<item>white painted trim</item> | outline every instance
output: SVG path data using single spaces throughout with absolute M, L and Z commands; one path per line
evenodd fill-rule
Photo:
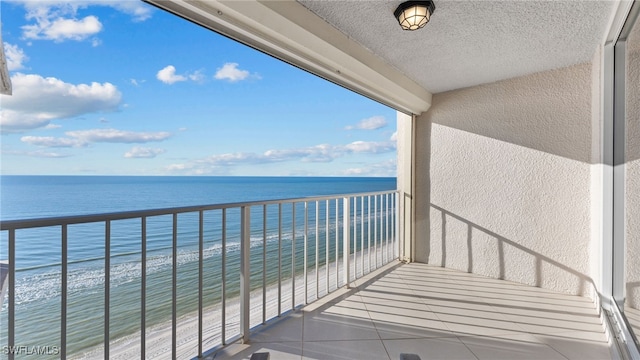
M 169 0 L 146 0 L 150 3 L 257 49 L 361 94 L 406 113 L 421 114 L 431 106 L 431 93 L 314 14 L 296 1 L 267 1 Z
M 614 5 L 615 9 L 609 24 L 609 31 L 606 35 L 604 41 L 605 45 L 607 43 L 615 42 L 619 37 L 632 6 L 633 6 L 634 0 L 622 0 L 624 1 L 619 1 Z

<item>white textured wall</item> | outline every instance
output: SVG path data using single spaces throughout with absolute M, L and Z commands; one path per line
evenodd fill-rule
M 626 289 L 626 305 L 636 309 L 640 309 L 640 20 L 637 20 L 632 33 L 628 38 L 627 47 L 626 105 L 626 130 L 627 134 L 626 143 L 626 210 Z M 636 323 L 640 321 L 635 319 Z
M 418 152 L 418 163 L 430 164 L 431 204 L 428 216 L 425 197 L 417 195 L 417 220 L 430 218 L 430 235 L 420 224 L 416 227 L 419 249 L 429 263 L 575 294 L 591 295 L 592 287 L 590 270 L 591 226 L 592 96 L 592 64 L 579 64 L 571 67 L 434 95 L 431 109 L 418 119 L 417 145 L 425 144 Z M 424 180 L 419 172 L 417 190 L 429 183 L 429 171 Z

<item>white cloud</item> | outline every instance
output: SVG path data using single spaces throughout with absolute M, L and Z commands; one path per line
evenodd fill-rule
M 49 123 L 48 125 L 43 128 L 48 129 L 54 129 L 61 128 L 62 126 L 58 124 L 53 124 Z
M 343 172 L 343 175 L 348 176 L 378 176 L 393 177 L 397 175 L 397 163 L 396 159 L 390 159 L 385 161 L 371 164 L 367 164 L 365 167 L 353 168 L 348 169 Z
M 13 88 L 13 96 L 1 96 L 2 108 L 0 112 L 0 129 L 3 133 L 10 132 L 21 132 L 46 126 L 51 120 L 74 117 L 89 113 L 116 111 L 121 101 L 122 95 L 112 83 L 71 84 L 52 77 L 45 78 L 39 75 L 17 73 L 11 77 Z
M 47 147 L 63 148 L 76 147 L 82 147 L 88 145 L 88 143 L 76 138 L 60 138 L 50 137 L 28 136 L 21 137 L 21 141 L 29 144 L 38 146 Z
M 35 146 L 64 148 L 79 147 L 85 147 L 92 143 L 138 143 L 157 142 L 165 140 L 172 135 L 168 132 L 136 132 L 113 129 L 92 129 L 88 130 L 69 131 L 65 132 L 66 137 L 22 136 L 21 141 Z M 138 153 L 142 152 L 145 148 L 139 148 Z M 159 150 L 157 149 L 146 149 L 149 150 Z
M 201 83 L 206 79 L 206 77 L 202 71 L 203 70 L 198 70 L 188 75 L 189 79 L 196 82 Z
M 393 133 L 390 138 L 390 141 L 397 142 L 397 131 Z
M 347 130 L 359 129 L 362 130 L 374 130 L 379 129 L 387 125 L 386 119 L 382 116 L 372 116 L 374 117 L 367 118 L 360 121 L 354 126 L 352 125 L 345 128 Z
M 139 1 L 88 0 L 63 1 L 51 0 L 47 1 L 27 0 L 10 0 L 14 2 L 23 4 L 27 12 L 26 19 L 35 21 L 22 27 L 24 39 L 45 39 L 59 42 L 67 40 L 82 41 L 102 31 L 102 24 L 96 16 L 90 15 L 83 18 L 77 18 L 78 9 L 85 9 L 91 6 L 108 6 L 131 16 L 134 21 L 143 21 L 151 17 L 152 7 Z M 93 39 L 92 43 L 95 47 L 100 43 L 99 39 Z
M 134 21 L 142 21 L 146 20 L 151 17 L 152 11 L 152 6 L 145 4 L 140 1 L 123 1 L 104 0 L 100 1 L 88 1 L 89 3 L 100 4 L 113 7 L 118 10 L 131 16 Z
M 184 76 L 175 74 L 176 69 L 173 65 L 169 65 L 159 71 L 156 75 L 157 79 L 167 84 L 172 84 L 176 82 L 186 81 L 188 79 Z
M 173 65 L 169 65 L 162 69 L 156 74 L 156 78 L 164 83 L 169 84 L 173 84 L 177 82 L 181 82 L 189 80 L 200 83 L 204 82 L 206 78 L 202 70 L 198 70 L 191 73 L 187 73 L 183 75 L 176 75 L 176 69 Z M 133 85 L 138 85 L 138 82 L 133 82 L 136 80 L 132 80 Z
M 102 30 L 102 23 L 94 16 L 88 16 L 81 19 L 66 19 L 60 18 L 52 20 L 42 19 L 36 24 L 30 25 L 26 25 L 22 27 L 24 37 L 28 39 L 37 39 L 52 40 L 58 42 L 69 40 L 82 41 L 98 33 Z
M 28 151 L 4 150 L 2 152 L 3 155 L 8 155 L 27 156 L 31 157 L 50 158 L 61 158 L 73 156 L 70 154 L 60 154 L 60 153 L 41 150 Z
M 6 57 L 7 65 L 9 71 L 19 70 L 24 68 L 24 64 L 29 58 L 25 54 L 23 50 L 16 45 L 13 45 L 8 43 L 4 43 L 4 49 Z
M 134 147 L 123 156 L 126 158 L 153 158 L 157 156 L 166 152 L 166 149 L 156 148 Z
M 312 162 L 330 162 L 338 158 L 351 154 L 381 154 L 395 151 L 396 148 L 395 143 L 389 141 L 379 142 L 373 142 L 358 141 L 345 145 L 336 145 L 322 144 L 308 147 L 293 149 L 276 149 L 268 150 L 263 153 L 230 153 L 215 155 L 181 164 L 172 164 L 165 169 L 170 172 L 187 172 L 191 174 L 202 173 L 211 173 L 213 169 L 236 166 L 262 164 L 291 161 Z
M 381 142 L 374 142 L 356 141 L 346 145 L 345 147 L 349 152 L 358 153 L 367 153 L 374 154 L 385 153 L 395 151 L 396 147 L 395 143 L 389 141 Z
M 239 63 L 226 63 L 220 68 L 218 68 L 214 78 L 220 80 L 226 80 L 230 82 L 235 82 L 243 80 L 249 77 L 250 74 L 249 71 L 243 70 L 238 69 Z
M 165 140 L 171 136 L 171 133 L 167 132 L 136 132 L 113 129 L 91 129 L 89 130 L 81 130 L 64 132 L 66 135 L 88 143 L 104 142 L 113 143 L 137 143 L 156 142 Z

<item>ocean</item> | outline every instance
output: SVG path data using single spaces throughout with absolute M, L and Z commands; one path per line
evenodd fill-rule
M 396 178 L 272 177 L 146 177 L 124 176 L 0 176 L 0 221 L 9 220 L 69 216 L 176 207 L 217 204 L 395 190 Z M 16 343 L 31 346 L 56 346 L 60 341 L 60 320 L 61 268 L 60 227 L 16 231 Z M 104 224 L 80 224 L 69 226 L 68 279 L 68 354 L 79 354 L 99 346 L 103 340 L 104 270 Z M 110 307 L 111 339 L 126 337 L 140 330 L 140 219 L 114 221 L 111 230 Z M 148 218 L 147 267 L 147 326 L 152 327 L 170 319 L 172 249 L 171 244 L 171 215 Z M 197 212 L 178 216 L 178 315 L 187 315 L 197 310 L 198 228 Z M 204 287 L 204 296 L 208 303 L 220 302 L 221 214 L 219 210 L 206 213 L 204 262 L 208 272 Z M 252 289 L 260 287 L 261 259 L 262 225 L 257 222 L 252 228 L 252 253 Z M 239 222 L 239 211 L 228 210 L 227 257 L 231 265 L 239 255 L 239 232 L 234 230 Z M 277 208 L 269 210 L 266 255 L 268 263 L 277 262 L 278 234 L 273 228 L 277 221 Z M 283 211 L 283 229 L 296 229 L 296 240 L 302 233 L 303 206 L 296 207 L 296 220 L 294 225 L 290 205 L 285 205 Z M 232 264 L 227 271 L 229 296 L 237 295 L 239 289 Z M 329 208 L 331 223 L 329 233 L 316 234 L 314 229 L 309 230 L 309 236 L 335 236 L 334 203 Z M 7 258 L 7 233 L 0 233 L 0 261 Z M 7 329 L 7 302 L 5 298 L 0 315 L 0 329 Z M 270 266 L 266 276 L 269 285 L 277 281 L 277 269 Z M 291 233 L 283 236 L 283 253 L 291 253 Z M 321 243 L 317 250 L 323 259 L 328 251 L 333 259 L 335 248 L 325 249 Z M 7 345 L 6 331 L 0 331 L 0 347 Z M 283 262 L 283 273 L 290 274 L 293 264 Z M 295 265 L 296 273 L 304 266 L 299 256 Z M 322 201 L 318 204 L 321 215 L 326 211 Z M 314 213 L 315 203 L 310 203 L 309 212 Z

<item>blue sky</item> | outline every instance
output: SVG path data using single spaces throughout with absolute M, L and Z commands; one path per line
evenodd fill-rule
M 0 97 L 1 174 L 140 175 L 355 176 L 396 176 L 396 111 L 139 1 L 82 0 L 66 1 L 1 1 L 2 38 L 13 85 L 13 95 Z

